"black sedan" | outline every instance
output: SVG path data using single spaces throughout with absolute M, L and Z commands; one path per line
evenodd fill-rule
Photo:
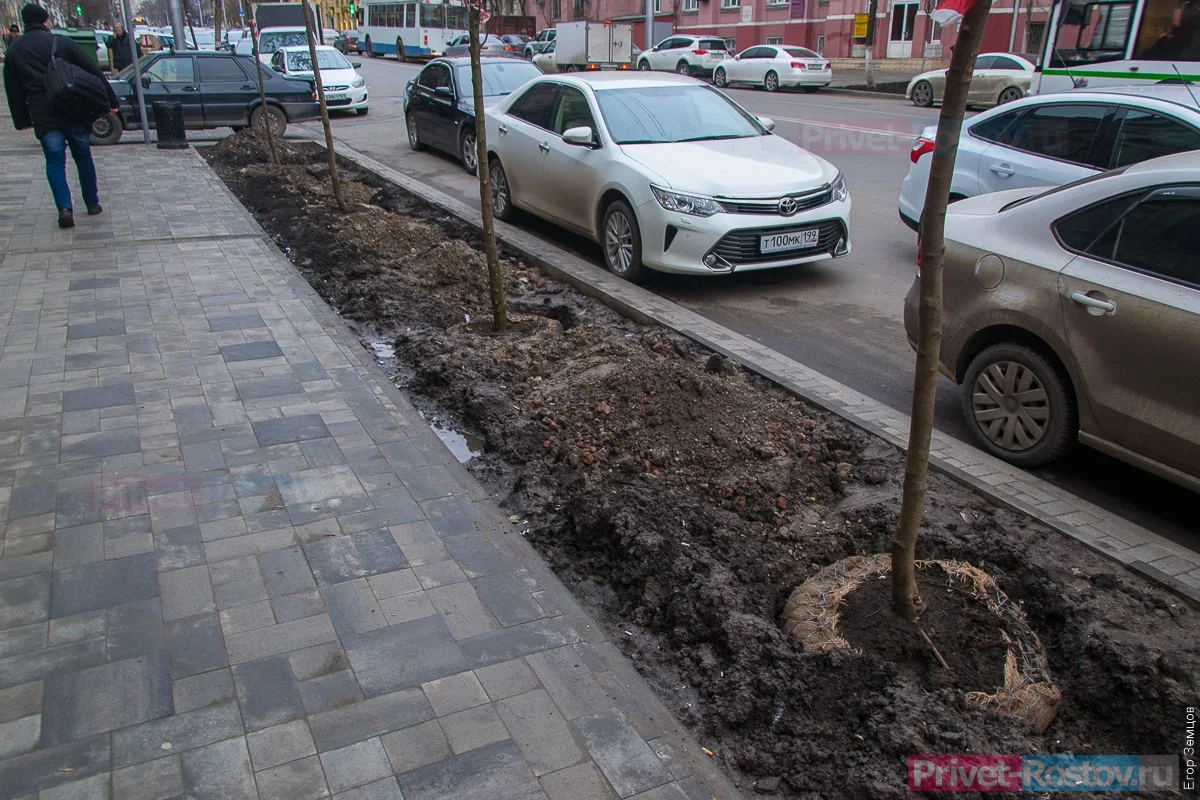
M 141 79 L 150 128 L 155 126 L 152 103 L 159 100 L 179 100 L 182 104 L 184 126 L 188 129 L 208 129 L 228 126 L 238 130 L 250 125 L 258 126 L 268 121 L 276 135 L 282 135 L 289 123 L 316 119 L 320 116 L 314 83 L 309 80 L 281 76 L 264 64 L 263 71 L 266 107 L 260 102 L 254 58 L 226 52 L 198 51 L 182 53 L 168 51 L 150 55 L 141 62 Z M 110 80 L 121 105 L 118 118 L 102 117 L 93 124 L 90 138 L 94 144 L 112 144 L 119 141 L 123 130 L 139 130 L 141 125 L 133 79 L 133 67 L 127 67 Z
M 469 57 L 433 59 L 405 89 L 404 108 L 409 144 L 415 151 L 431 147 L 457 156 L 467 171 L 474 174 L 477 166 L 475 127 L 470 61 Z M 485 105 L 490 106 L 531 80 L 542 77 L 540 70 L 528 61 L 502 57 L 486 57 L 481 59 L 482 82 Z

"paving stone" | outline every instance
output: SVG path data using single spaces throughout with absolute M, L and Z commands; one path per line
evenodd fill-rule
M 334 795 L 335 800 L 404 800 L 394 776 L 383 780 Z
M 630 800 L 690 800 L 688 795 L 677 783 L 670 783 L 640 794 L 635 796 Z
M 419 467 L 400 467 L 397 472 L 403 484 L 417 501 L 429 500 L 457 494 L 463 491 L 462 485 L 451 476 L 449 470 L 442 466 L 423 466 Z
M 35 714 L 4 722 L 0 722 L 0 760 L 31 751 L 38 746 L 41 736 L 42 715 Z
M 41 791 L 38 796 L 38 800 L 110 800 L 111 796 L 110 787 L 110 776 L 106 774 L 100 774 L 92 777 L 74 781 Z
M 410 689 L 371 698 L 356 704 L 313 716 L 309 720 L 314 740 L 320 752 L 337 749 L 356 742 L 405 728 L 433 718 L 432 710 L 420 689 Z
M 110 769 L 109 737 L 106 733 L 88 739 L 72 742 L 56 747 L 41 749 L 0 761 L 0 789 L 5 793 L 5 797 L 19 798 L 24 795 L 48 789 L 106 772 Z
M 534 773 L 540 776 L 576 764 L 585 759 L 585 755 L 576 743 L 568 724 L 544 688 L 510 698 L 496 704 L 497 712 L 519 747 Z
M 665 739 L 661 737 L 653 740 L 647 740 L 648 744 L 673 778 L 678 780 L 686 778 L 692 774 L 688 765 Z
M 278 597 L 271 598 L 270 603 L 278 622 L 285 622 L 325 613 L 326 609 L 323 599 L 319 591 L 314 590 Z
M 277 343 L 271 340 L 267 340 L 222 346 L 220 352 L 225 361 L 231 363 L 276 357 L 283 355 Z
M 182 754 L 182 770 L 185 796 L 190 800 L 255 800 L 259 798 L 244 737 L 238 736 L 201 747 Z
M 454 560 L 446 560 L 438 562 L 422 565 L 415 567 L 414 571 L 423 588 L 428 590 L 456 583 L 461 583 L 468 580 L 465 574 Z
M 199 525 L 200 538 L 204 541 L 214 541 L 243 535 L 247 533 L 245 522 L 240 516 L 233 517 Z
M 375 631 L 343 637 L 342 641 L 366 697 L 370 697 L 423 683 L 436 678 L 463 671 L 468 665 L 466 658 L 440 618 L 435 616 L 416 620 Z
M 321 592 L 331 620 L 337 633 L 342 637 L 386 627 L 389 623 L 364 578 L 323 587 Z
M 258 556 L 260 568 L 269 597 L 276 597 L 313 589 L 316 585 L 307 560 L 300 547 L 292 547 L 287 549 L 272 551 Z
M 172 800 L 183 794 L 183 780 L 180 756 L 176 755 L 113 771 L 112 776 L 113 800 Z
M 325 752 L 320 755 L 320 759 L 329 789 L 333 792 L 340 792 L 392 776 L 392 770 L 386 754 L 379 738 L 372 738 L 345 747 Z
M 277 622 L 268 601 L 263 600 L 258 602 L 226 609 L 220 612 L 220 620 L 223 633 L 227 636 L 269 626 Z
M 508 800 L 539 799 L 545 797 L 537 780 L 512 742 L 504 742 L 482 748 L 398 775 L 397 779 L 405 800 L 441 800 L 452 797 L 456 800 L 495 800 L 500 797 Z
M 588 762 L 541 776 L 540 782 L 549 800 L 615 800 L 616 796 L 594 763 Z
M 494 616 L 481 602 L 472 584 L 465 582 L 429 589 L 426 594 L 430 601 L 438 611 L 452 635 L 459 640 L 471 638 L 501 628 Z
M 612 708 L 616 701 L 596 680 L 588 661 L 594 657 L 585 645 L 560 648 L 529 655 L 526 660 L 568 720 Z
M 531 668 L 522 659 L 515 659 L 474 670 L 475 674 L 491 700 L 495 701 L 532 691 L 542 686 Z
M 105 643 L 103 639 L 91 639 L 29 652 L 0 659 L 0 688 L 6 688 L 48 677 L 56 674 L 73 671 L 97 665 L 105 660 Z
M 114 767 L 129 766 L 244 734 L 241 716 L 236 700 L 231 700 L 116 731 L 112 735 L 112 759 Z M 163 748 L 168 742 L 171 747 Z
M 303 470 L 282 475 L 276 474 L 275 479 L 284 502 L 288 507 L 310 505 L 337 498 L 361 497 L 364 493 L 358 478 L 348 466 L 339 465 L 331 467 Z M 343 504 L 342 511 L 349 510 Z
M 179 754 L 117 770 L 112 773 L 113 800 L 180 800 L 184 798 L 181 760 Z
M 469 708 L 489 703 L 488 696 L 474 673 L 467 671 L 426 683 L 421 686 L 436 715 L 441 717 Z
M 166 636 L 159 598 L 151 598 L 109 608 L 106 612 L 107 652 L 109 660 L 115 661 L 158 652 L 166 648 Z
M 547 616 L 546 612 L 517 579 L 511 573 L 499 573 L 474 580 L 473 584 L 479 597 L 503 627 L 507 627 L 535 620 Z
M 170 715 L 174 710 L 166 657 L 161 653 L 111 663 L 67 674 L 54 675 L 47 678 L 44 691 L 44 714 L 42 724 L 42 745 L 50 747 Z
M 226 468 L 226 463 L 218 441 L 207 441 L 181 445 L 182 452 L 186 473 L 199 473 Z
M 238 663 L 285 653 L 336 640 L 337 636 L 327 615 L 322 614 L 226 637 L 226 643 L 231 663 Z
M 160 573 L 158 577 L 161 595 L 162 609 L 164 620 L 168 621 L 214 612 L 215 605 L 207 566 L 199 566 Z
M 246 738 L 254 769 L 259 771 L 315 754 L 316 750 L 306 719 L 300 719 L 248 734 Z
M 38 680 L 4 689 L 0 689 L 0 723 L 5 723 L 37 714 L 42 710 L 43 681 Z
M 461 642 L 462 652 L 473 669 L 579 642 L 582 638 L 563 617 L 557 617 L 534 621 L 502 630 L 484 634 Z
M 181 713 L 219 703 L 235 696 L 235 692 L 231 672 L 227 667 L 172 681 L 172 690 L 174 699 L 175 713 Z
M 237 664 L 233 668 L 233 675 L 246 729 L 252 731 L 274 726 L 302 717 L 304 712 L 300 695 L 296 685 L 286 656 L 278 655 L 255 661 Z
M 241 536 L 204 543 L 204 549 L 209 562 L 225 561 L 250 555 L 256 555 L 291 546 L 295 543 L 294 533 L 289 527 L 269 530 L 258 531 Z
M 61 438 L 61 461 L 73 461 L 96 458 L 100 458 L 141 452 L 140 436 L 135 428 L 120 429 L 75 435 L 66 435 Z
M 483 705 L 443 717 L 439 720 L 451 749 L 456 755 L 505 740 L 509 738 L 508 731 L 492 705 Z
M 377 530 L 306 544 L 304 550 L 318 584 L 324 586 L 406 568 L 408 564 L 391 534 L 384 530 Z
M 368 582 L 377 600 L 383 600 L 420 591 L 421 587 L 412 569 L 403 569 L 369 577 Z
M 99 609 L 110 608 L 130 602 L 153 597 L 158 591 L 156 559 L 153 554 L 142 554 L 54 572 L 51 611 L 51 616 L 57 618 Z
M 245 329 L 266 327 L 265 323 L 257 311 L 252 313 L 213 317 L 208 318 L 209 329 L 214 332 L 221 332 Z
M 119 278 L 114 276 L 112 277 L 100 277 L 84 279 L 79 279 L 70 281 L 68 289 L 70 291 L 100 289 L 116 287 L 119 285 Z
M 435 720 L 409 727 L 383 736 L 381 740 L 387 753 L 394 772 L 398 774 L 441 761 L 451 757 L 452 753 L 439 723 Z
M 260 446 L 265 447 L 292 442 L 330 437 L 330 433 L 322 418 L 316 414 L 305 414 L 254 422 L 251 426 Z
M 177 679 L 225 666 L 230 663 L 222 638 L 219 618 L 213 613 L 172 622 L 167 625 L 167 644 L 171 677 Z
M 436 615 L 437 612 L 423 591 L 421 593 L 405 595 L 380 601 L 379 605 L 390 626 L 430 616 Z
M 51 605 L 50 574 L 44 573 L 0 582 L 0 629 L 18 628 L 46 621 L 50 616 Z
M 357 680 L 351 670 L 340 671 L 301 682 L 298 686 L 305 710 L 310 715 L 320 713 L 359 702 L 363 699 Z
M 442 541 L 450 555 L 459 565 L 466 575 L 472 579 L 503 573 L 511 573 L 521 567 L 514 557 L 502 555 L 488 539 L 486 533 L 473 533 L 442 536 Z
M 347 460 L 335 440 L 331 439 L 315 439 L 301 442 L 300 446 L 305 458 L 310 466 L 315 468 L 330 467 L 345 464 Z
M 423 520 L 400 525 L 392 525 L 389 529 L 410 564 L 414 566 L 422 566 L 449 561 L 450 555 L 442 539 L 427 521 Z
M 10 521 L 47 513 L 55 510 L 56 502 L 56 486 L 54 482 L 47 482 L 18 486 L 14 487 L 8 500 L 8 517 Z
M 578 718 L 573 723 L 579 733 L 586 748 L 602 772 L 621 797 L 629 797 L 669 782 L 672 778 L 650 748 L 618 709 L 613 708 L 599 713 Z
M 63 413 L 135 404 L 134 389 L 133 383 L 122 383 L 97 388 L 63 391 Z
M 250 400 L 288 395 L 303 395 L 305 392 L 303 387 L 297 379 L 292 375 L 237 381 L 237 393 L 240 400 Z
M 305 681 L 350 669 L 349 662 L 339 642 L 335 638 L 332 642 L 289 653 L 289 660 L 293 673 L 298 680 Z
M 450 497 L 431 500 L 420 504 L 432 526 L 441 535 L 466 534 L 475 532 L 479 514 L 469 499 L 460 497 Z
M 67 341 L 119 335 L 124 335 L 126 331 L 125 319 L 106 319 L 91 323 L 67 325 Z

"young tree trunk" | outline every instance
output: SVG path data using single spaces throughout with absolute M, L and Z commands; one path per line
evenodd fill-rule
M 347 211 L 342 195 L 337 168 L 336 155 L 327 105 L 320 74 L 317 54 L 313 15 L 309 0 L 302 0 L 306 30 L 306 34 L 318 99 L 327 152 L 332 189 L 338 210 L 343 213 Z
M 481 6 L 468 6 L 469 44 L 471 67 L 476 140 L 477 168 L 480 196 L 485 252 L 487 264 L 489 290 L 495 330 L 502 331 L 507 327 L 507 308 L 495 237 L 486 137 L 485 112 L 482 90 L 479 31 Z
M 253 46 L 252 52 L 256 66 L 258 87 L 261 107 L 264 111 L 263 120 L 263 127 L 268 146 L 271 164 L 278 167 L 280 163 L 274 140 L 274 135 L 266 111 L 268 107 L 266 99 L 264 83 L 264 75 L 258 47 L 258 33 L 256 25 L 251 31 L 252 42 Z
M 214 34 L 214 45 L 219 51 L 221 42 L 221 35 L 223 24 L 223 0 L 214 0 L 213 14 L 212 18 Z
M 865 73 L 865 84 L 868 90 L 875 90 L 874 61 L 874 47 L 876 24 L 877 0 L 870 0 L 868 11 L 867 35 L 865 41 L 865 57 L 864 61 Z
M 992 0 L 975 0 L 961 22 L 946 79 L 924 208 L 921 216 L 918 259 L 920 274 L 919 318 L 912 409 L 900 517 L 891 547 L 893 603 L 896 614 L 909 621 L 916 621 L 924 608 L 915 581 L 915 550 L 924 510 L 931 436 L 933 428 L 943 317 L 942 282 L 944 255 L 944 226 L 954 165 L 972 72 Z

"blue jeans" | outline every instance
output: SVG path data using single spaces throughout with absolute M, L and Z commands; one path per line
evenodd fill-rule
M 92 206 L 99 203 L 96 171 L 90 148 L 90 127 L 80 122 L 68 122 L 59 130 L 48 131 L 40 140 L 45 157 L 47 178 L 58 210 L 72 209 L 72 198 L 66 175 L 66 151 L 69 147 L 77 168 L 80 183 L 86 205 Z

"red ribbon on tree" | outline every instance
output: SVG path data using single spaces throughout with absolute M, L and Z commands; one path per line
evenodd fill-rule
M 938 0 L 935 9 L 930 15 L 933 20 L 943 26 L 957 24 L 974 4 L 976 0 Z

